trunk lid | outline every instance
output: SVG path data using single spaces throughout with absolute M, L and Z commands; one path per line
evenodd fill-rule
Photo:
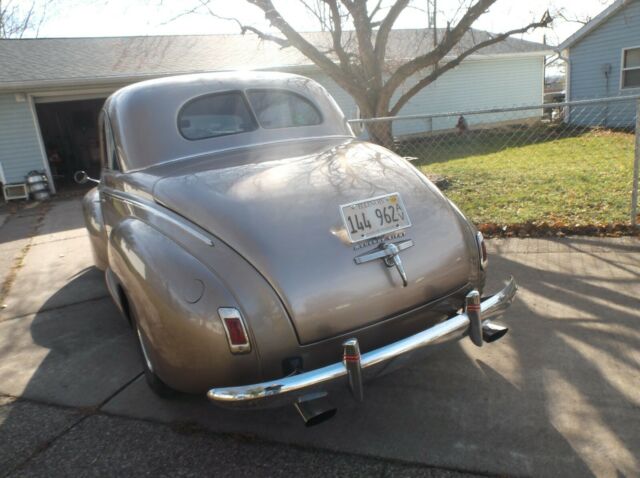
M 383 148 L 364 142 L 341 139 L 268 145 L 227 153 L 223 156 L 189 160 L 166 168 L 154 187 L 154 195 L 157 201 L 214 234 L 244 256 L 271 284 L 280 296 L 289 313 L 301 344 L 313 343 L 371 324 L 439 297 L 467 283 L 475 260 L 467 241 L 469 233 L 437 189 L 423 180 L 409 163 Z M 402 236 L 392 240 L 412 239 L 415 245 L 399 253 L 410 283 L 405 288 L 396 269 L 387 267 L 381 259 L 357 265 L 353 257 L 376 248 L 376 244 L 350 244 L 339 211 L 340 205 L 393 192 L 400 193 L 412 224 Z

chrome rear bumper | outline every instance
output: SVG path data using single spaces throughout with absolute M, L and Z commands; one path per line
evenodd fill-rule
M 342 362 L 338 362 L 318 369 L 262 383 L 241 386 L 210 389 L 207 394 L 208 398 L 218 405 L 229 408 L 268 408 L 293 403 L 303 397 L 341 381 L 348 383 L 357 398 L 361 399 L 362 395 L 361 385 L 362 377 L 367 378 L 378 375 L 382 368 L 386 370 L 393 364 L 407 362 L 414 353 L 423 351 L 441 343 L 460 338 L 471 333 L 473 342 L 481 346 L 477 334 L 477 326 L 487 325 L 490 318 L 504 312 L 511 304 L 518 288 L 512 277 L 506 286 L 498 293 L 480 302 L 479 307 L 469 306 L 469 310 L 462 313 L 409 337 L 360 355 L 347 355 L 349 350 L 354 350 L 354 338 L 345 342 L 345 356 Z M 354 368 L 354 362 L 360 362 Z

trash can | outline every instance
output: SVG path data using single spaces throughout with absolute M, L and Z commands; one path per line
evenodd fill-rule
M 34 200 L 41 201 L 48 200 L 50 197 L 50 195 L 47 177 L 43 172 L 36 171 L 32 171 L 28 173 L 26 178 L 26 182 L 28 186 L 30 194 Z

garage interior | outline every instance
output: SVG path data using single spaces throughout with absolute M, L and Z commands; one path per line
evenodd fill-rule
M 74 173 L 79 170 L 84 170 L 92 177 L 99 177 L 100 171 L 98 117 L 105 100 L 104 98 L 63 101 L 53 101 L 49 98 L 40 100 L 36 99 L 36 111 L 44 146 L 55 187 L 58 192 L 68 190 L 77 189 L 79 185 L 74 182 L 73 177 Z

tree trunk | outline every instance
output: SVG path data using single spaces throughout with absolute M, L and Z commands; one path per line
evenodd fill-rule
M 387 95 L 382 95 L 380 90 L 370 90 L 368 96 L 368 103 L 359 103 L 361 118 L 378 118 L 388 116 L 390 97 Z M 394 146 L 392 126 L 393 122 L 390 120 L 388 121 L 378 121 L 365 124 L 369 137 L 369 141 L 383 146 L 393 151 Z
M 392 129 L 392 121 L 380 121 L 366 124 L 369 135 L 370 141 L 383 146 L 391 150 L 394 150 L 394 143 Z

